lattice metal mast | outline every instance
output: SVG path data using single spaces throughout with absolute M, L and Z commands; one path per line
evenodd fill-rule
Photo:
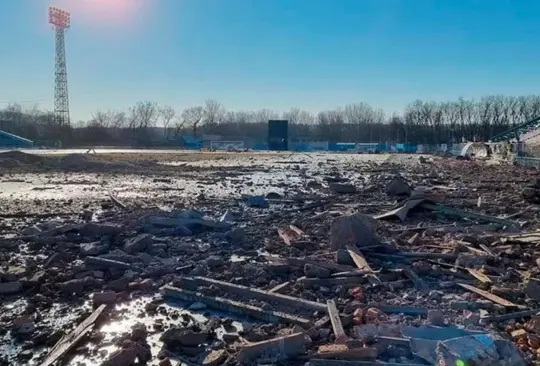
M 55 33 L 55 78 L 54 101 L 54 110 L 55 122 L 62 126 L 68 126 L 70 123 L 69 102 L 67 76 L 65 45 L 65 30 L 70 27 L 70 13 L 54 7 L 49 7 L 49 23 L 53 26 Z

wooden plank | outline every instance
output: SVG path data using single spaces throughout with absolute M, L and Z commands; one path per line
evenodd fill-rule
M 285 282 L 276 286 L 269 290 L 269 292 L 274 293 L 279 293 L 283 290 L 291 285 L 291 281 L 286 281 L 288 282 Z
M 420 236 L 420 233 L 416 233 L 407 241 L 409 245 L 415 245 L 417 243 Z
M 312 327 L 305 331 L 305 334 L 310 335 L 308 336 L 313 337 L 315 335 L 319 328 L 320 328 L 327 325 L 330 321 L 330 319 L 328 315 L 325 315 L 325 316 L 315 322 L 315 323 Z
M 118 207 L 124 210 L 128 207 L 123 203 L 110 191 L 109 192 L 109 196 L 112 202 Z
M 347 360 L 362 360 L 377 359 L 378 352 L 376 348 L 367 347 L 359 348 L 349 348 L 345 345 L 337 344 L 322 346 L 319 347 L 319 352 L 313 355 L 318 358 L 323 359 L 341 358 Z
M 430 289 L 431 290 L 427 283 L 422 279 L 421 279 L 415 271 L 410 268 L 408 268 L 403 270 L 403 273 L 412 281 L 415 286 L 420 292 L 424 294 L 429 293 Z
M 488 253 L 489 256 L 493 257 L 497 257 L 497 254 L 496 254 L 489 248 L 484 244 L 479 244 L 479 247 L 487 253 Z
M 295 267 L 303 267 L 307 264 L 318 266 L 329 270 L 333 272 L 342 272 L 351 271 L 354 267 L 346 265 L 340 265 L 335 263 L 325 262 L 313 260 L 307 258 L 285 257 L 277 257 L 268 255 L 264 257 L 270 262 L 282 262 Z
M 350 245 L 347 245 L 346 248 L 359 270 L 364 271 L 373 272 L 372 268 L 369 265 L 362 255 L 359 252 L 356 248 Z
M 482 273 L 474 269 L 468 268 L 467 267 L 467 271 L 478 280 L 483 283 L 486 284 L 491 284 L 493 283 L 491 279 L 489 277 Z
M 470 252 L 470 253 L 478 256 L 485 257 L 489 256 L 489 254 L 482 250 L 472 247 L 470 243 L 462 241 L 459 241 L 458 244 L 463 248 Z
M 342 285 L 358 285 L 367 283 L 367 278 L 363 277 L 349 277 L 318 279 L 320 278 L 305 278 L 305 277 L 296 281 L 300 282 L 306 288 L 311 288 L 315 286 L 319 286 L 330 287 Z
M 199 286 L 203 285 L 210 286 L 215 286 L 229 293 L 235 293 L 250 299 L 257 299 L 265 301 L 270 301 L 298 309 L 302 309 L 314 311 L 318 311 L 326 313 L 328 307 L 324 304 L 277 293 L 273 293 L 268 291 L 229 283 L 204 277 L 194 276 L 196 277 L 183 277 L 179 279 L 179 287 L 186 289 L 195 289 Z
M 163 296 L 178 299 L 184 301 L 193 301 L 205 303 L 209 307 L 218 310 L 225 311 L 244 316 L 248 316 L 259 320 L 277 323 L 294 324 L 309 328 L 313 324 L 310 320 L 297 316 L 283 312 L 264 310 L 260 308 L 224 298 L 211 296 L 206 296 L 202 294 L 170 286 L 164 286 L 162 290 Z
M 278 232 L 279 237 L 283 240 L 284 243 L 290 246 L 296 239 L 296 238 L 291 235 L 287 229 L 278 228 L 277 230 Z
M 77 345 L 77 344 L 87 333 L 91 331 L 95 323 L 104 311 L 107 305 L 103 304 L 96 309 L 95 311 L 70 333 L 64 336 L 57 342 L 41 365 L 42 366 L 49 366 L 60 360 L 67 352 Z
M 305 234 L 302 230 L 294 225 L 291 224 L 290 226 L 289 224 L 289 228 L 293 231 L 300 237 L 304 236 Z
M 398 252 L 393 255 L 408 257 L 411 258 L 440 259 L 442 259 L 451 261 L 455 261 L 456 260 L 458 256 L 457 254 L 447 253 L 443 253 L 421 252 Z
M 521 318 L 539 314 L 540 313 L 540 309 L 536 308 L 538 309 L 534 309 L 521 311 L 498 315 L 493 315 L 482 317 L 480 321 L 482 325 L 490 322 L 498 322 Z
M 335 337 L 335 343 L 343 344 L 346 340 L 346 336 L 339 314 L 336 304 L 334 300 L 328 300 L 327 305 L 329 317 L 331 322 Z
M 509 301 L 498 296 L 473 286 L 461 283 L 458 283 L 459 286 L 469 291 L 477 294 L 489 300 L 499 304 L 503 306 L 511 308 L 516 308 L 520 306 L 516 304 Z

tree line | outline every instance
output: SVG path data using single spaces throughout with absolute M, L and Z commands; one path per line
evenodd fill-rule
M 47 145 L 61 141 L 63 146 L 107 145 L 112 146 L 144 146 L 179 145 L 180 136 L 220 135 L 225 139 L 264 142 L 267 136 L 267 120 L 272 119 L 285 119 L 290 121 L 289 134 L 292 139 L 337 142 L 364 142 L 426 144 L 457 143 L 463 141 L 488 141 L 490 137 L 525 121 L 540 116 L 540 95 L 520 96 L 493 95 L 474 100 L 461 98 L 455 101 L 443 102 L 417 100 L 412 102 L 400 113 L 389 114 L 366 103 L 355 103 L 329 110 L 321 111 L 316 114 L 297 108 L 281 113 L 268 109 L 254 111 L 244 110 L 228 110 L 218 101 L 211 99 L 202 104 L 179 111 L 169 106 L 147 101 L 137 103 L 125 111 L 110 110 L 95 112 L 90 120 L 62 124 L 55 120 L 53 112 L 40 110 L 37 106 L 26 108 L 17 104 L 10 104 L 0 111 L 0 129 L 36 141 L 38 145 Z

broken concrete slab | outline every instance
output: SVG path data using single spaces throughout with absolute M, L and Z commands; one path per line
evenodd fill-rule
M 81 256 L 96 256 L 107 253 L 109 249 L 107 245 L 100 242 L 93 242 L 89 243 L 81 243 L 80 246 L 80 250 Z
M 153 243 L 152 235 L 148 234 L 141 234 L 133 238 L 127 239 L 124 245 L 124 249 L 127 253 L 131 254 L 139 252 L 144 250 L 148 247 Z
M 14 281 L 12 282 L 0 282 L 0 295 L 10 295 L 18 293 L 18 292 L 22 291 L 22 283 L 18 281 Z
M 236 360 L 241 364 L 249 364 L 260 358 L 271 358 L 279 361 L 295 357 L 304 353 L 305 351 L 305 337 L 304 333 L 296 333 L 289 335 L 280 337 L 260 342 L 249 344 L 241 347 L 236 356 Z
M 261 320 L 275 323 L 279 322 L 287 324 L 297 324 L 301 326 L 310 328 L 311 324 L 310 320 L 299 316 L 271 310 L 264 310 L 257 307 L 232 300 L 214 296 L 206 296 L 202 294 L 170 286 L 166 286 L 162 288 L 164 296 L 186 301 L 195 301 L 200 302 L 213 309 L 234 313 L 239 315 L 252 317 Z
M 305 264 L 304 269 L 304 274 L 305 274 L 307 278 L 326 278 L 330 277 L 331 272 L 327 269 L 315 265 L 309 264 Z

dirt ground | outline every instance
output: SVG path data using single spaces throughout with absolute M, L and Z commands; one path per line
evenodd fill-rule
M 539 219 L 540 185 L 537 170 L 437 156 L 298 153 L 135 152 L 84 154 L 70 152 L 32 155 L 20 151 L 0 154 L 0 365 L 188 365 L 280 364 L 301 365 L 443 365 L 528 365 L 540 360 L 540 304 Z

